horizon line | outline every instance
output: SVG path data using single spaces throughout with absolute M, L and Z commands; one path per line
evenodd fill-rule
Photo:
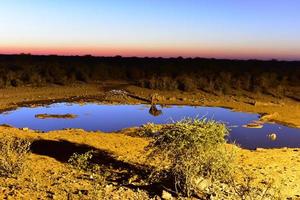
M 118 54 L 109 56 L 107 55 L 103 55 L 83 54 L 42 54 L 22 53 L 0 53 L 0 56 L 20 56 L 24 55 L 29 56 L 47 56 L 68 57 L 84 57 L 105 58 L 113 58 L 117 57 L 126 58 L 144 58 L 165 59 L 197 59 L 218 60 L 222 60 L 243 61 L 268 61 L 287 62 L 300 62 L 300 59 L 288 59 L 268 58 L 263 59 L 261 58 L 240 58 L 212 57 L 191 56 L 132 56 L 120 55 Z

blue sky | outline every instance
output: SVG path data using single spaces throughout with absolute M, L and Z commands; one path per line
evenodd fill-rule
M 141 56 L 186 56 L 245 58 L 257 58 L 300 59 L 300 1 L 294 0 L 180 0 L 116 0 L 110 1 L 78 0 L 0 0 L 0 53 L 20 53 L 51 54 L 49 53 L 64 54 L 123 55 L 128 56 L 134 55 Z

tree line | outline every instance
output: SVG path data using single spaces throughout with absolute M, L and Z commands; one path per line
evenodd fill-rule
M 191 91 L 202 90 L 209 92 L 217 92 L 225 94 L 235 91 L 246 91 L 258 93 L 263 93 L 281 97 L 288 96 L 296 99 L 300 99 L 300 61 L 283 61 L 271 60 L 267 61 L 255 60 L 240 60 L 218 59 L 192 58 L 153 58 L 123 57 L 119 56 L 111 57 L 75 56 L 58 56 L 54 55 L 46 56 L 37 56 L 25 54 L 19 55 L 0 55 L 0 87 L 15 87 L 27 85 L 41 86 L 49 84 L 57 84 L 62 85 L 71 84 L 77 82 L 85 83 L 109 80 L 123 80 L 142 87 L 154 89 Z

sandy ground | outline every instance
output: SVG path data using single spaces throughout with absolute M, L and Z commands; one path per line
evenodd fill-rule
M 139 166 L 149 165 L 146 160 L 144 147 L 149 143 L 148 139 L 129 136 L 126 132 L 116 133 L 86 132 L 82 130 L 69 130 L 57 131 L 41 134 L 31 130 L 26 131 L 8 127 L 0 127 L 0 137 L 4 134 L 16 135 L 18 137 L 29 138 L 32 142 L 32 152 L 26 164 L 24 174 L 16 179 L 6 179 L 0 178 L 0 197 L 11 197 L 11 199 L 36 199 L 40 197 L 43 199 L 52 194 L 58 199 L 66 199 L 70 195 L 75 199 L 79 197 L 75 191 L 86 190 L 91 194 L 93 190 L 92 181 L 82 179 L 85 174 L 73 169 L 67 164 L 67 160 L 73 153 L 95 149 L 100 151 L 104 154 L 101 158 L 104 162 L 108 160 L 114 170 L 118 170 L 118 173 L 123 173 L 127 176 L 127 180 L 139 175 L 143 169 L 142 166 L 139 171 Z M 237 148 L 237 161 L 246 173 L 256 178 L 260 182 L 275 178 L 275 185 L 281 188 L 281 192 L 287 196 L 293 196 L 300 195 L 300 149 L 272 149 L 266 150 L 262 149 L 254 151 L 246 150 Z M 115 187 L 119 187 L 123 186 L 122 182 L 116 180 L 111 183 Z M 158 190 L 153 193 L 158 195 L 162 192 Z M 145 192 L 153 192 L 146 189 Z M 145 195 L 142 199 L 147 197 Z
M 67 130 L 55 131 L 41 134 L 31 130 L 22 130 L 11 127 L 0 126 L 0 138 L 5 134 L 15 135 L 19 137 L 26 137 L 33 141 L 32 149 L 23 174 L 17 178 L 0 178 L 0 199 L 91 199 L 90 196 L 95 197 L 94 181 L 86 178 L 87 174 L 73 169 L 67 164 L 67 160 L 73 153 L 95 149 L 102 151 L 103 163 L 111 165 L 111 171 L 116 171 L 128 180 L 134 179 L 137 174 L 147 175 L 142 166 L 147 165 L 144 148 L 149 143 L 147 139 L 129 136 L 123 132 L 115 133 L 86 132 L 82 130 Z M 248 94 L 241 96 L 229 96 L 213 95 L 202 92 L 192 93 L 155 91 L 143 89 L 125 84 L 115 83 L 112 88 L 110 84 L 62 86 L 55 86 L 40 88 L 18 88 L 0 89 L 0 110 L 14 109 L 21 105 L 43 103 L 49 103 L 59 101 L 85 101 L 119 103 L 145 103 L 154 92 L 159 94 L 159 102 L 165 104 L 178 104 L 201 105 L 230 107 L 236 110 L 269 114 L 271 116 L 265 120 L 277 121 L 294 126 L 300 127 L 300 103 L 289 99 L 280 100 L 267 96 L 252 96 Z M 282 193 L 288 196 L 300 197 L 300 149 L 284 149 L 259 149 L 254 151 L 238 149 L 238 161 L 244 170 L 258 179 L 263 181 L 269 177 L 275 178 L 276 184 L 282 188 Z M 107 186 L 111 199 L 146 199 L 150 197 L 154 198 L 162 191 L 157 191 L 144 187 L 138 190 L 132 183 L 129 188 L 123 181 L 113 180 Z M 107 92 L 113 88 L 125 90 L 140 98 L 109 96 Z

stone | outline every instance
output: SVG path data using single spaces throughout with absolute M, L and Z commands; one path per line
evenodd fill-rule
M 247 128 L 261 128 L 264 126 L 262 124 L 256 123 L 252 122 L 254 123 L 250 123 L 242 126 L 242 127 Z
M 211 184 L 211 181 L 209 179 L 199 178 L 195 178 L 194 180 L 194 184 L 195 184 L 198 191 L 201 192 L 207 190 Z
M 278 138 L 277 137 L 276 133 L 272 133 L 268 135 L 268 136 L 270 140 L 274 141 Z
M 162 195 L 162 199 L 167 200 L 172 200 L 173 199 L 172 194 L 171 194 L 168 192 L 164 190 L 163 189 Z

